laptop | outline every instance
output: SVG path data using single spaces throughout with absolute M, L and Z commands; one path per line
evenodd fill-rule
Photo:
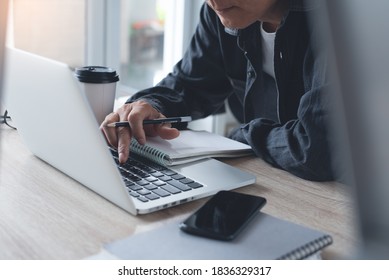
M 338 89 L 336 99 L 341 108 L 335 124 L 335 130 L 345 133 L 340 140 L 343 157 L 347 159 L 350 173 L 348 181 L 353 190 L 355 201 L 355 209 L 360 237 L 360 246 L 353 257 L 360 259 L 389 259 L 389 130 L 388 122 L 389 118 L 389 78 L 388 74 L 389 64 L 389 38 L 386 33 L 389 28 L 389 18 L 387 13 L 389 9 L 389 4 L 388 0 L 366 1 L 344 0 L 326 0 L 326 16 L 330 33 L 328 42 L 332 42 L 334 59 L 337 71 Z
M 4 103 L 17 128 L 22 139 L 31 152 L 41 159 L 79 182 L 113 203 L 134 215 L 149 213 L 154 211 L 212 195 L 221 190 L 230 190 L 254 183 L 256 178 L 252 175 L 214 159 L 208 159 L 171 168 L 169 172 L 194 181 L 195 188 L 189 190 L 185 189 L 156 199 L 150 199 L 146 203 L 133 196 L 133 192 L 129 191 L 128 181 L 124 180 L 112 154 L 100 130 L 97 122 L 91 110 L 71 69 L 65 64 L 13 48 L 7 49 L 5 80 Z

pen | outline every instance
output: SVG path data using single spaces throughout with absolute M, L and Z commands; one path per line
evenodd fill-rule
M 143 123 L 144 125 L 153 124 L 175 123 L 182 122 L 189 122 L 193 119 L 191 118 L 193 117 L 187 116 L 183 117 L 175 117 L 163 118 L 144 120 Z M 106 127 L 130 127 L 129 122 L 125 121 L 123 122 L 117 122 L 111 123 L 106 125 Z

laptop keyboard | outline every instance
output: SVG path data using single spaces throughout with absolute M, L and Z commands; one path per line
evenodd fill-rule
M 118 154 L 115 150 L 110 148 L 111 152 L 125 183 L 130 195 L 142 202 L 146 202 L 168 196 L 184 192 L 203 187 L 203 185 L 168 168 L 143 158 L 131 153 L 129 160 L 124 164 L 119 164 Z

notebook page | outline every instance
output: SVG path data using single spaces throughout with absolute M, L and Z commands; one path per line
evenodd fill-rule
M 171 160 L 187 158 L 191 160 L 195 160 L 197 156 L 218 157 L 229 157 L 252 154 L 252 150 L 250 146 L 210 132 L 202 131 L 185 130 L 181 132 L 179 137 L 171 140 L 165 140 L 158 137 L 148 137 L 147 139 L 146 146 L 150 146 L 163 152 L 168 155 Z

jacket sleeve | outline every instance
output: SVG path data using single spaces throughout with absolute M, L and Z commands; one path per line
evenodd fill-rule
M 138 99 L 145 99 L 153 105 L 158 110 L 168 116 L 190 115 L 195 119 L 203 118 L 215 112 L 223 106 L 225 100 L 232 92 L 232 87 L 226 75 L 223 66 L 222 56 L 220 49 L 218 35 L 219 30 L 217 17 L 210 9 L 208 5 L 204 4 L 201 11 L 199 24 L 189 46 L 182 60 L 176 64 L 172 72 L 156 86 L 139 92 L 132 96 L 127 102 L 131 102 Z
M 331 84 L 328 80 L 325 58 L 317 58 L 315 63 L 310 63 L 310 70 L 304 75 L 306 84 L 310 84 L 309 88 L 301 98 L 297 113 L 297 118 L 290 120 L 283 124 L 276 123 L 267 119 L 255 119 L 235 130 L 230 136 L 233 139 L 249 144 L 253 149 L 257 156 L 261 157 L 269 163 L 277 167 L 285 170 L 299 177 L 310 180 L 319 181 L 324 181 L 335 180 L 334 176 L 331 153 L 334 144 L 329 137 L 332 131 L 330 125 L 332 120 L 331 117 L 332 99 L 330 98 L 333 93 Z

